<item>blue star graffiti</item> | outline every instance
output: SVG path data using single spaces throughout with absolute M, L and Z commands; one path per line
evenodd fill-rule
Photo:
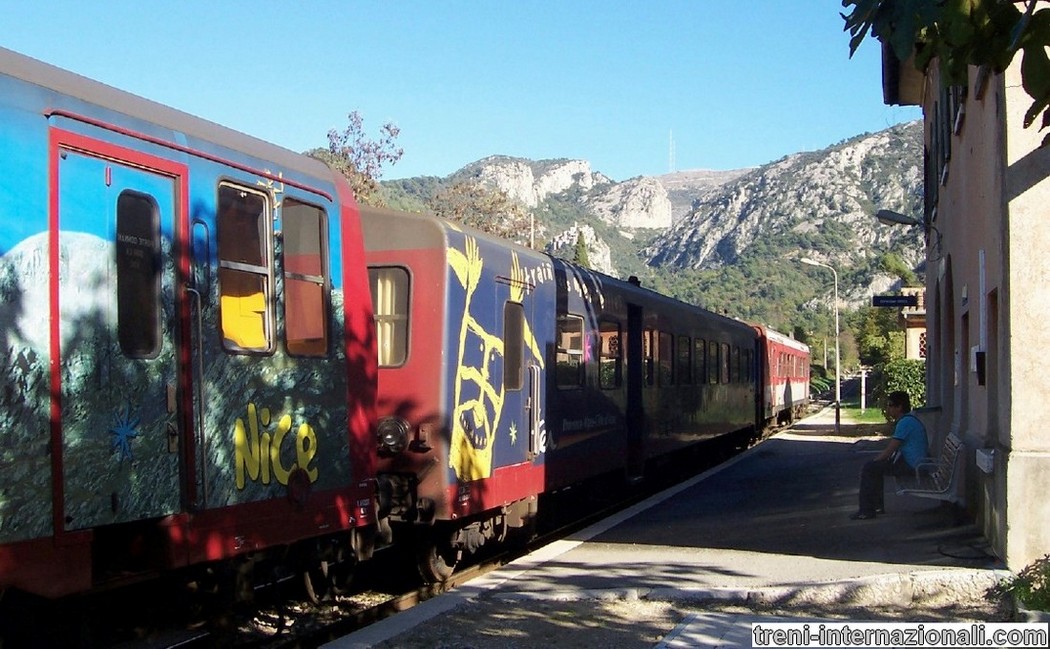
M 131 440 L 139 436 L 138 427 L 141 421 L 139 417 L 133 416 L 131 407 L 129 404 L 123 411 L 115 416 L 115 424 L 109 431 L 112 436 L 111 443 L 111 451 L 119 451 L 120 460 L 122 464 L 125 459 L 129 461 L 135 461 L 130 444 Z

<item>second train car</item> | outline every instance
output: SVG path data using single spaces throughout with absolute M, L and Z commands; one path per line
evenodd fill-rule
M 536 511 L 538 495 L 617 471 L 630 480 L 640 479 L 654 460 L 672 455 L 702 441 L 740 431 L 758 433 L 764 423 L 762 338 L 768 331 L 657 294 L 633 281 L 619 280 L 435 217 L 364 207 L 361 214 L 375 312 L 379 358 L 378 412 L 380 448 L 377 463 L 381 513 L 415 539 L 420 571 L 429 582 L 446 580 L 463 554 L 530 522 Z

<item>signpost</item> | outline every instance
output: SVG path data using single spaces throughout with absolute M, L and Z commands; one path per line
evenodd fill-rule
M 918 307 L 918 295 L 872 295 L 872 307 L 894 307 L 898 308 L 905 307 Z

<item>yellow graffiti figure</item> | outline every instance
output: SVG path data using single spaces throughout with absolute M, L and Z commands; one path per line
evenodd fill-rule
M 278 420 L 272 430 L 261 432 L 261 427 L 270 427 L 272 415 L 267 407 L 258 411 L 254 403 L 248 403 L 246 420 L 237 417 L 234 428 L 235 464 L 235 476 L 237 489 L 244 490 L 247 479 L 269 485 L 273 478 L 280 484 L 287 485 L 291 473 L 298 468 L 304 469 L 311 483 L 317 480 L 319 473 L 317 467 L 309 468 L 317 453 L 317 437 L 312 427 L 305 423 L 298 427 L 294 440 L 297 462 L 287 469 L 281 464 L 280 452 L 292 427 L 292 417 L 286 414 Z
M 460 326 L 456 377 L 454 388 L 455 409 L 452 414 L 452 432 L 449 464 L 460 480 L 473 480 L 490 477 L 492 471 L 494 442 L 503 412 L 505 393 L 502 376 L 492 377 L 493 362 L 504 355 L 504 342 L 499 336 L 486 331 L 471 312 L 473 299 L 481 278 L 484 264 L 476 240 L 466 236 L 463 252 L 452 247 L 448 251 L 448 262 L 456 277 L 466 292 L 462 321 Z M 522 300 L 527 280 L 516 253 L 512 253 L 511 300 L 517 302 Z M 524 330 L 525 342 L 542 367 L 542 355 L 527 321 Z M 480 344 L 480 365 L 467 365 L 465 359 L 467 346 L 475 340 Z M 477 387 L 477 397 L 464 399 L 464 389 L 469 383 Z

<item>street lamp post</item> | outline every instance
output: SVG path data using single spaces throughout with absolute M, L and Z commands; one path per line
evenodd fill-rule
M 834 285 L 834 309 L 835 331 L 835 430 L 837 435 L 840 431 L 841 409 L 841 384 L 840 361 L 840 337 L 839 314 L 838 283 L 837 271 L 830 265 L 813 260 L 809 258 L 801 258 L 800 262 L 807 265 L 820 267 L 828 269 L 833 273 Z

